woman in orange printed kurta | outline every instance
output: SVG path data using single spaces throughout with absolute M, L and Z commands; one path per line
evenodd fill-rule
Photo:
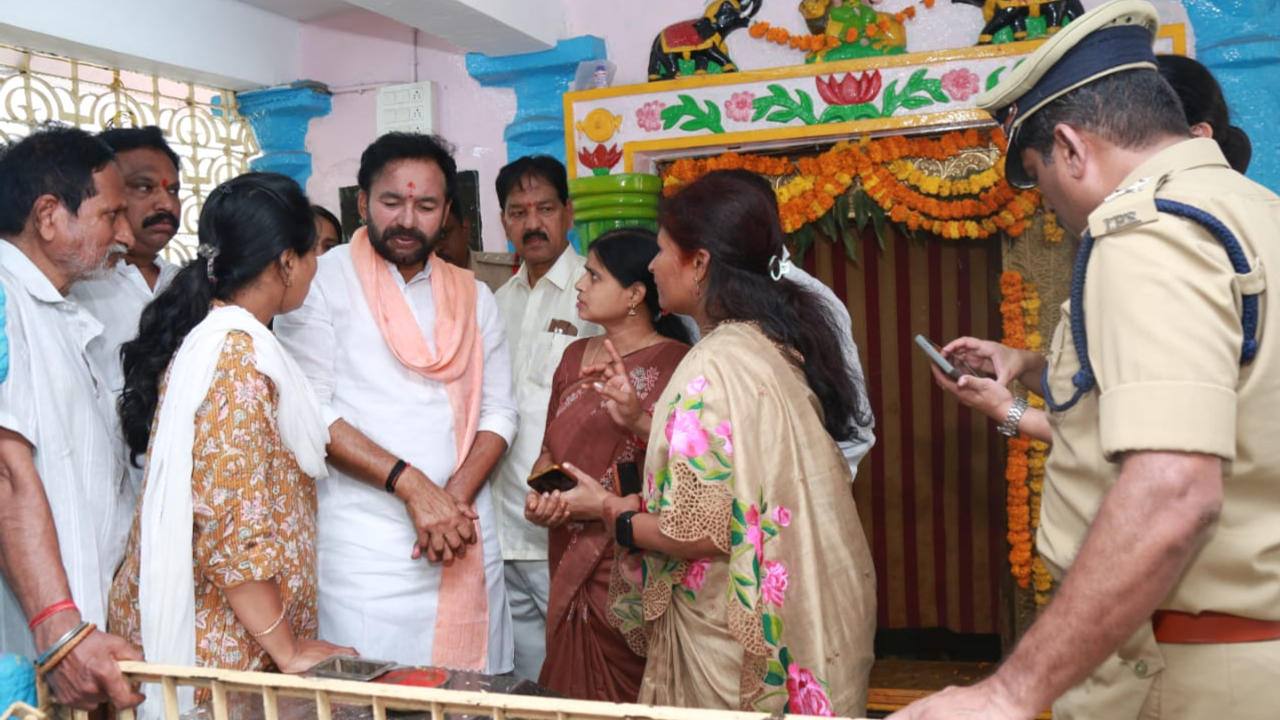
M 247 173 L 217 187 L 201 212 L 199 254 L 142 313 L 138 336 L 122 348 L 125 384 L 120 403 L 121 426 L 133 458 L 146 457 L 143 488 L 123 565 L 110 593 L 110 629 L 138 644 L 150 662 L 300 673 L 331 655 L 355 651 L 316 640 L 315 478 L 324 476 L 328 429 L 308 380 L 267 327 L 273 317 L 301 306 L 316 270 L 314 226 L 308 201 L 296 183 L 280 174 Z M 179 688 L 179 707 L 184 713 L 201 695 Z M 145 718 L 158 716 L 158 691 L 139 710 Z
M 248 581 L 279 578 L 286 619 L 299 638 L 317 637 L 315 551 L 316 494 L 313 480 L 305 475 L 282 443 L 275 425 L 277 406 L 273 383 L 254 366 L 253 344 L 247 333 L 229 333 L 207 395 L 197 413 L 192 475 L 194 572 L 196 577 L 196 646 L 199 665 L 249 670 L 277 669 L 268 654 L 251 636 L 222 595 L 222 589 Z M 142 648 L 137 598 L 140 555 L 139 524 L 135 522 L 130 534 L 125 559 L 110 593 L 110 630 Z

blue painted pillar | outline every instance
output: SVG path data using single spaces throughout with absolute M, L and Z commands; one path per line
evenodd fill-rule
M 1231 112 L 1232 123 L 1242 128 L 1250 137 L 1253 153 L 1247 176 L 1280 193 L 1280 145 L 1274 141 L 1275 124 L 1280 115 L 1280 0 L 1182 0 L 1195 30 L 1197 59 L 1211 70 L 1221 85 Z
M 250 162 L 250 167 L 256 171 L 281 173 L 292 178 L 305 190 L 307 180 L 312 172 L 311 155 L 304 149 L 309 120 L 326 115 L 331 111 L 331 95 L 323 84 L 302 80 L 288 86 L 238 93 L 236 97 L 240 112 L 251 124 L 263 155 Z
M 518 101 L 516 115 L 504 132 L 508 161 L 532 154 L 548 154 L 565 163 L 563 94 L 570 90 L 579 62 L 606 59 L 606 49 L 603 39 L 592 36 L 581 36 L 559 41 L 554 49 L 539 52 L 499 57 L 470 52 L 466 58 L 467 72 L 484 86 L 513 87 Z

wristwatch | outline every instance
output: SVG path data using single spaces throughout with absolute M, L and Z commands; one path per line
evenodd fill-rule
M 636 511 L 625 511 L 617 516 L 615 524 L 615 541 L 618 546 L 629 549 L 635 549 L 633 535 L 632 518 L 639 513 Z
M 1015 399 L 1013 404 L 1008 411 L 1003 422 L 997 427 L 997 431 L 1001 434 L 1007 437 L 1015 437 L 1018 433 L 1018 425 L 1025 412 L 1028 407 L 1028 403 L 1026 399 L 1020 397 Z

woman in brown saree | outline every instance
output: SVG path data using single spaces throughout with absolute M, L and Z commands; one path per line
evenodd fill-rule
M 789 267 L 773 191 L 760 177 L 741 171 L 715 171 L 662 202 L 658 253 L 651 265 L 664 309 L 693 316 L 703 336 L 685 356 L 656 404 L 640 497 L 613 498 L 595 493 L 618 547 L 644 550 L 639 554 L 619 554 L 612 580 L 613 616 L 622 631 L 643 632 L 647 661 L 638 698 L 641 703 L 793 714 L 863 716 L 876 620 L 874 570 L 850 487 L 850 471 L 835 443 L 858 432 L 851 418 L 866 417 L 849 378 L 836 327 L 819 297 L 786 277 Z M 590 478 L 581 476 L 575 492 L 595 491 Z
M 583 278 L 577 283 L 579 316 L 605 327 L 605 336 L 580 340 L 567 347 L 553 379 L 542 456 L 535 465 L 534 475 L 553 464 L 570 464 L 599 482 L 593 487 L 620 494 L 629 477 L 637 480 L 629 492 L 637 492 L 653 404 L 688 348 L 688 334 L 677 318 L 660 314 L 653 278 L 647 266 L 658 251 L 654 233 L 639 229 L 620 229 L 603 234 L 591 244 Z M 608 595 L 614 552 L 613 538 L 600 522 L 601 502 L 597 495 L 590 506 L 580 505 L 581 491 L 543 493 L 529 492 L 525 515 L 531 522 L 550 527 L 549 552 L 551 583 L 547 614 L 546 658 L 538 682 L 572 698 L 627 702 L 635 701 L 645 661 L 610 622 Z

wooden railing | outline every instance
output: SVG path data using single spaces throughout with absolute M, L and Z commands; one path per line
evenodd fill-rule
M 262 720 L 287 720 L 290 714 L 284 707 L 288 702 L 299 703 L 309 703 L 304 716 L 325 720 L 334 720 L 336 708 L 343 706 L 341 716 L 350 717 L 346 705 L 375 720 L 386 720 L 391 710 L 429 714 L 430 720 L 445 720 L 446 716 L 456 714 L 505 720 L 519 718 L 542 720 L 778 720 L 779 716 L 761 713 L 665 707 L 417 687 L 220 669 L 159 665 L 123 661 L 119 664 L 129 682 L 153 684 L 143 690 L 162 700 L 165 720 L 179 720 L 178 687 L 191 687 L 209 690 L 209 708 L 213 720 L 231 720 L 231 694 L 260 695 L 261 704 L 253 703 L 255 717 L 260 706 Z M 45 700 L 39 709 L 17 703 L 0 716 L 0 720 L 50 720 L 57 719 L 87 720 L 89 714 L 60 707 Z M 134 710 L 120 711 L 120 720 L 135 720 Z

